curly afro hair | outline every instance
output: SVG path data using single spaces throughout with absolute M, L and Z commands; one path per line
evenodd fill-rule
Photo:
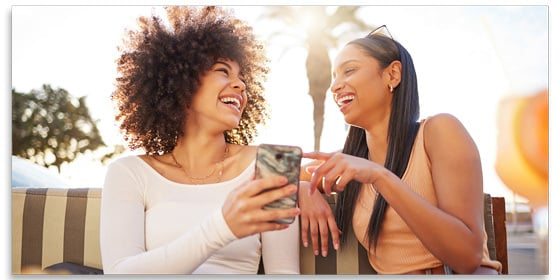
M 197 8 L 180 6 L 166 8 L 169 25 L 165 26 L 160 18 L 155 15 L 139 18 L 140 30 L 130 32 L 119 51 L 123 52 L 117 62 L 119 76 L 116 81 L 116 89 L 112 96 L 117 108 L 116 119 L 127 143 L 132 150 L 143 148 L 148 155 L 168 153 L 174 148 L 179 137 L 183 137 L 186 111 L 190 106 L 193 97 L 200 85 L 200 79 L 218 59 L 229 59 L 237 62 L 240 66 L 240 75 L 244 77 L 248 99 L 238 127 L 224 133 L 226 142 L 245 145 L 251 142 L 256 135 L 257 125 L 263 123 L 268 116 L 268 111 L 263 94 L 263 83 L 268 71 L 263 45 L 255 39 L 252 28 L 244 22 L 232 16 L 231 12 L 218 7 L 209 7 Z

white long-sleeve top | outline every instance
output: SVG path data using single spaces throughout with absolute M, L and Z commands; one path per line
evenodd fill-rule
M 108 166 L 102 197 L 100 229 L 100 244 L 104 273 L 163 274 L 256 274 L 262 251 L 265 273 L 272 274 L 299 273 L 298 223 L 297 219 L 288 229 L 257 234 L 240 239 L 233 234 L 224 219 L 221 209 L 229 192 L 251 180 L 254 173 L 254 161 L 238 176 L 230 180 L 214 184 L 194 185 L 181 184 L 168 180 L 137 156 L 127 156 L 113 162 Z

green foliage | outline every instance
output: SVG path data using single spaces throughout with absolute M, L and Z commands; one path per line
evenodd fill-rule
M 116 144 L 111 147 L 110 151 L 109 151 L 102 155 L 100 159 L 103 164 L 107 164 L 116 157 L 120 155 L 126 151 L 126 147 L 124 145 L 120 144 Z
M 29 93 L 21 93 L 12 88 L 12 154 L 29 159 L 43 166 L 56 166 L 60 171 L 60 167 L 63 163 L 73 161 L 79 154 L 105 146 L 95 122 L 91 117 L 85 101 L 85 97 L 74 98 L 64 89 L 54 89 L 49 85 L 43 85 L 42 90 L 33 90 Z

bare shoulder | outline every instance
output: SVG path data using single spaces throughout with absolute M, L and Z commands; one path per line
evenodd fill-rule
M 446 113 L 441 113 L 443 114 L 438 114 L 427 119 L 425 125 L 424 129 L 424 133 L 427 139 L 437 139 L 441 137 L 446 137 L 451 136 L 457 134 L 463 134 L 468 133 L 466 129 L 460 121 L 454 116 Z
M 450 114 L 445 113 L 439 114 L 427 119 L 424 128 L 424 144 L 427 152 L 430 154 L 438 153 L 438 151 L 445 150 L 457 152 L 465 151 L 468 152 L 477 152 L 475 143 L 462 123 L 454 116 Z
M 441 132 L 441 130 L 446 130 L 460 128 L 464 128 L 461 122 L 454 116 L 450 114 L 446 113 L 442 113 L 433 116 L 427 119 L 425 125 L 425 129 L 426 133 L 434 132 L 433 133 Z

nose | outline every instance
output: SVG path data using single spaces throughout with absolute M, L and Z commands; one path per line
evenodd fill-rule
M 342 89 L 343 85 L 343 83 L 337 79 L 335 78 L 334 78 L 330 88 L 331 92 L 334 94 L 341 89 Z
M 234 89 L 237 89 L 241 91 L 241 92 L 245 92 L 246 89 L 246 85 L 243 80 L 241 80 L 238 76 L 231 84 Z

